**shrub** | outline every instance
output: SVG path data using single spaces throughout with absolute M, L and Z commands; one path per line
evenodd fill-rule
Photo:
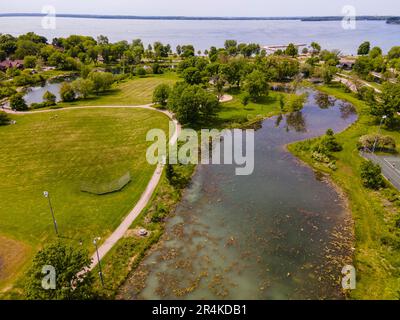
M 153 103 L 157 103 L 164 107 L 167 105 L 167 101 L 171 92 L 171 88 L 166 84 L 159 84 L 155 89 L 153 93 Z
M 20 111 L 24 111 L 28 109 L 28 107 L 23 97 L 23 94 L 19 93 L 18 93 L 10 97 L 10 108 L 13 110 Z
M 88 98 L 88 97 L 93 91 L 94 86 L 94 82 L 90 79 L 86 79 L 80 78 L 78 79 L 77 79 L 71 83 L 72 87 L 77 94 L 84 99 Z
M 383 178 L 381 174 L 381 169 L 379 165 L 375 164 L 371 161 L 364 161 L 361 166 L 361 175 L 362 181 L 364 186 L 368 188 L 377 190 L 378 189 L 385 186 L 385 183 Z
M 67 83 L 65 83 L 61 86 L 60 91 L 60 96 L 63 102 L 71 102 L 75 100 L 76 99 L 76 95 L 71 84 Z
M 41 102 L 43 103 L 33 103 L 29 106 L 33 109 L 37 109 L 44 108 L 48 106 L 45 102 Z
M 2 111 L 0 111 L 0 126 L 9 124 L 10 120 L 10 119 L 7 113 L 6 113 Z
M 147 74 L 146 70 L 142 67 L 138 67 L 137 69 L 136 67 L 135 74 L 141 77 L 143 77 L 147 75 Z
M 370 150 L 372 150 L 375 143 L 376 142 L 375 148 L 378 149 L 383 150 L 394 151 L 396 148 L 396 143 L 394 139 L 390 136 L 385 136 L 377 134 L 372 134 L 368 135 L 361 136 L 358 142 L 358 148 L 360 149 L 367 148 Z
M 55 95 L 49 91 L 46 91 L 43 96 L 43 99 L 44 103 L 48 106 L 54 106 L 56 103 L 56 99 L 57 99 Z

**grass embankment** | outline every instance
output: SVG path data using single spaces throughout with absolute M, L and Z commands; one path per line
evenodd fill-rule
M 47 200 L 43 196 L 43 191 L 49 191 L 61 235 L 74 241 L 82 240 L 84 245 L 92 251 L 91 240 L 97 236 L 106 237 L 120 224 L 123 217 L 131 210 L 142 194 L 156 168 L 148 164 L 145 156 L 147 148 L 152 142 L 146 142 L 147 131 L 155 127 L 168 131 L 168 117 L 155 111 L 138 109 L 100 109 L 94 108 L 89 110 L 62 110 L 55 112 L 11 116 L 17 121 L 16 125 L 0 127 L 0 222 L 0 239 L 5 238 L 10 241 L 2 241 L 0 253 L 0 290 L 20 273 L 40 246 L 56 239 Z M 79 191 L 83 182 L 110 182 L 123 176 L 128 170 L 133 180 L 120 192 L 99 196 Z M 20 252 L 24 252 L 24 258 L 20 259 Z
M 377 133 L 379 125 L 374 117 L 369 114 L 370 107 L 363 102 L 357 99 L 355 95 L 347 93 L 339 86 L 332 85 L 330 86 L 318 86 L 317 89 L 335 97 L 352 103 L 356 108 L 359 115 L 359 120 L 344 132 L 337 135 L 337 140 L 343 144 L 343 151 L 334 154 L 337 159 L 337 171 L 333 171 L 313 160 L 309 152 L 304 151 L 304 148 L 310 141 L 296 143 L 289 146 L 290 151 L 316 169 L 329 174 L 336 183 L 344 190 L 350 201 L 350 206 L 355 223 L 355 232 L 356 240 L 354 261 L 357 272 L 357 289 L 351 292 L 351 299 L 398 299 L 400 295 L 400 230 L 394 225 L 399 217 L 400 193 L 392 187 L 379 191 L 372 191 L 365 188 L 362 184 L 360 176 L 360 165 L 362 161 L 356 146 L 358 140 L 360 136 L 371 133 Z M 400 133 L 396 131 L 389 131 L 383 128 L 382 134 L 391 135 L 396 141 L 398 146 L 400 143 Z
M 58 107 L 81 106 L 126 106 L 143 105 L 151 103 L 154 89 L 160 84 L 164 83 L 172 86 L 179 79 L 176 73 L 167 73 L 162 75 L 150 76 L 139 78 L 129 79 L 114 85 L 112 89 L 98 96 L 93 96 L 83 100 L 78 100 L 71 103 L 59 103 Z
M 262 97 L 256 102 L 250 101 L 248 105 L 244 106 L 241 101 L 245 93 L 238 90 L 231 90 L 227 92 L 233 96 L 233 100 L 225 103 L 221 104 L 221 108 L 217 116 L 216 124 L 222 127 L 241 127 L 247 124 L 280 114 L 282 112 L 280 108 L 279 97 L 281 95 L 285 97 L 289 96 L 289 94 L 281 92 L 270 91 L 266 97 Z

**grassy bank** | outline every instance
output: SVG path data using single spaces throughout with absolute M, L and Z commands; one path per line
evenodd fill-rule
M 351 292 L 351 299 L 398 299 L 400 295 L 400 231 L 395 225 L 399 215 L 399 205 L 400 193 L 392 187 L 379 191 L 372 191 L 363 187 L 360 175 L 360 165 L 362 161 L 356 146 L 359 137 L 369 133 L 376 133 L 379 125 L 374 118 L 369 115 L 369 106 L 357 99 L 354 94 L 346 93 L 340 86 L 332 85 L 330 86 L 318 86 L 316 89 L 340 99 L 346 100 L 355 106 L 359 115 L 359 120 L 344 132 L 337 135 L 338 141 L 343 144 L 343 151 L 335 153 L 338 168 L 335 172 L 312 159 L 310 152 L 306 151 L 309 142 L 299 142 L 289 146 L 290 151 L 314 168 L 329 174 L 335 182 L 343 189 L 350 201 L 350 207 L 355 223 L 355 233 L 356 239 L 354 261 L 357 272 L 357 289 Z M 388 131 L 384 128 L 382 133 L 393 136 L 399 146 L 400 140 L 400 133 L 396 131 Z

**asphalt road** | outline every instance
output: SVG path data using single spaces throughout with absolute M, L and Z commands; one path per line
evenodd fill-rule
M 371 153 L 362 153 L 363 157 L 372 161 L 375 163 L 381 165 L 382 173 L 386 179 L 390 181 L 393 185 L 395 187 L 400 191 L 400 157 L 388 156 L 378 156 Z

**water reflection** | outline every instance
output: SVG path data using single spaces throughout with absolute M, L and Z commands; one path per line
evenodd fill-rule
M 168 221 L 162 241 L 129 278 L 120 291 L 119 298 L 124 299 L 319 299 L 342 298 L 337 280 L 344 263 L 351 263 L 350 248 L 345 246 L 338 248 L 332 243 L 343 243 L 337 237 L 345 227 L 346 213 L 339 195 L 328 183 L 316 179 L 312 170 L 298 162 L 284 147 L 287 143 L 321 135 L 329 128 L 339 132 L 355 121 L 356 115 L 343 119 L 338 102 L 329 109 L 320 109 L 315 103 L 314 94 L 310 94 L 303 111 L 287 115 L 281 115 L 265 121 L 255 135 L 255 173 L 250 176 L 235 176 L 235 166 L 219 165 L 199 166 L 191 187 L 187 191 L 174 216 Z M 326 256 L 336 257 L 333 261 Z
M 286 117 L 286 129 L 288 133 L 290 130 L 294 130 L 297 132 L 306 132 L 307 130 L 306 125 L 306 121 L 303 115 L 302 111 L 298 111 L 288 114 Z
M 347 102 L 342 101 L 339 103 L 340 113 L 341 111 L 341 116 L 343 119 L 347 119 L 350 117 L 355 115 L 356 113 L 356 108 L 351 104 Z
M 315 94 L 315 103 L 322 109 L 327 109 L 335 105 L 336 99 L 324 93 L 320 92 L 319 92 Z

